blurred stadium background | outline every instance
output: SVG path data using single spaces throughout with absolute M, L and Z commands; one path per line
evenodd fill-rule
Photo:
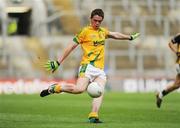
M 75 82 L 79 65 L 81 53 L 80 49 L 78 48 L 69 56 L 56 73 L 52 74 L 46 72 L 42 66 L 43 62 L 49 59 L 57 59 L 62 53 L 65 46 L 82 27 L 89 24 L 89 16 L 92 9 L 97 8 L 102 8 L 105 13 L 105 17 L 103 25 L 113 31 L 117 31 L 128 34 L 135 32 L 141 32 L 141 37 L 133 42 L 108 40 L 106 42 L 106 65 L 105 70 L 108 76 L 108 83 L 106 87 L 107 90 L 112 90 L 130 92 L 151 92 L 162 88 L 175 77 L 176 73 L 174 69 L 175 57 L 169 49 L 168 46 L 168 42 L 172 36 L 179 32 L 180 32 L 180 0 L 0 0 L 0 84 L 0 93 L 36 93 L 46 86 L 55 81 L 68 82 Z

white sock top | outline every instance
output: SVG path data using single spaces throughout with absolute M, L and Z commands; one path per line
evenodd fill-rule
M 161 91 L 159 94 L 159 98 L 162 99 L 163 97 L 163 95 Z

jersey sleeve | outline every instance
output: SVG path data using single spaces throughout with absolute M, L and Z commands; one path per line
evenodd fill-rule
M 177 34 L 176 36 L 171 39 L 173 40 L 171 40 L 173 44 L 178 43 L 180 43 L 180 34 Z
M 79 33 L 74 36 L 73 41 L 78 44 L 80 44 L 84 41 L 85 37 L 85 29 L 82 29 Z
M 109 34 L 109 30 L 105 28 L 104 30 L 105 34 L 105 38 L 107 39 Z

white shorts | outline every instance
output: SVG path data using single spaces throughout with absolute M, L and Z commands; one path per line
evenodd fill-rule
M 94 66 L 90 64 L 85 64 L 87 65 L 81 65 L 79 68 L 79 76 L 84 76 L 90 79 L 90 82 L 93 82 L 95 78 L 99 77 L 105 80 L 106 80 L 106 75 L 104 71 L 102 69 L 94 67 Z
M 176 68 L 177 74 L 180 74 L 180 64 L 176 64 L 175 66 Z

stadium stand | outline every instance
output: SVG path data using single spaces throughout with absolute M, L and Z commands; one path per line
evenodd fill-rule
M 105 12 L 105 20 L 103 25 L 107 27 L 112 31 L 117 31 L 125 33 L 140 32 L 142 36 L 134 42 L 130 43 L 126 41 L 120 41 L 107 40 L 106 50 L 107 72 L 111 77 L 115 76 L 136 77 L 136 73 L 138 76 L 149 77 L 170 76 L 174 73 L 170 70 L 175 61 L 174 57 L 168 48 L 167 43 L 171 36 L 179 32 L 180 20 L 179 16 L 180 0 L 104 0 L 100 0 L 92 2 L 88 0 L 32 0 L 24 0 L 20 3 L 15 3 L 4 0 L 0 0 L 1 4 L 0 8 L 1 12 L 1 36 L 0 40 L 8 52 L 5 54 L 1 50 L 0 57 L 3 58 L 11 58 L 3 63 L 0 62 L 0 70 L 7 73 L 0 74 L 5 77 L 9 76 L 24 77 L 48 77 L 47 73 L 42 70 L 36 63 L 32 63 L 32 54 L 36 54 L 36 56 L 41 56 L 46 59 L 49 58 L 54 59 L 61 54 L 62 50 L 66 46 L 68 42 L 72 40 L 72 36 L 79 31 L 82 26 L 87 25 L 90 12 L 93 8 L 102 8 Z M 30 13 L 31 21 L 29 34 L 22 36 L 17 34 L 13 36 L 8 35 L 5 29 L 7 27 L 5 21 L 10 18 L 5 10 L 9 7 L 14 7 L 28 7 L 31 9 Z M 67 78 L 75 76 L 77 71 L 73 69 L 77 67 L 80 53 L 76 50 L 75 54 L 71 55 L 54 76 L 62 78 Z M 13 53 L 9 51 L 13 49 Z M 50 9 L 51 7 L 51 11 L 47 11 Z
M 53 3 L 55 8 L 56 8 L 56 10 L 60 12 L 62 11 L 67 13 L 67 15 L 63 15 L 59 20 L 61 23 L 62 29 L 64 30 L 62 30 L 64 34 L 73 34 L 77 33 L 81 25 L 80 24 L 80 19 L 78 15 L 76 15 L 76 10 L 74 8 L 73 4 L 71 0 L 52 0 Z M 73 21 L 73 25 L 72 22 L 69 21 Z

